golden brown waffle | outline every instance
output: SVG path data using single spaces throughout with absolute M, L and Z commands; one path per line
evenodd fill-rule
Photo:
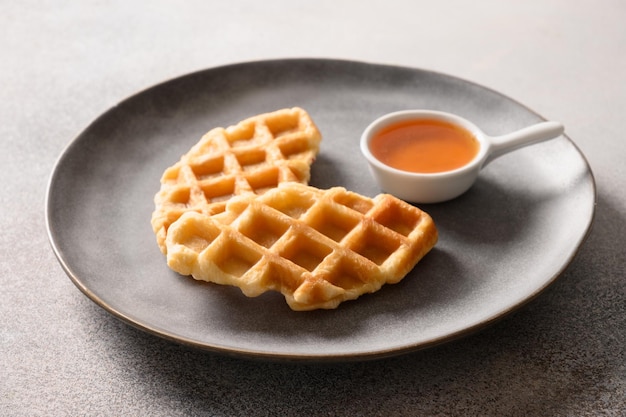
M 166 253 L 165 238 L 169 226 L 188 210 L 210 215 L 222 212 L 231 197 L 247 193 L 261 194 L 283 182 L 292 181 L 307 184 L 310 177 L 310 166 L 318 153 L 321 135 L 306 111 L 299 108 L 290 108 L 251 117 L 225 129 L 220 127 L 207 132 L 198 143 L 174 165 L 167 169 L 162 176 L 160 190 L 155 197 L 155 208 L 151 221 L 160 249 Z
M 184 275 L 191 275 L 196 279 L 239 287 L 247 296 L 253 297 L 270 290 L 281 291 L 292 310 L 332 309 L 337 307 L 340 303 L 380 289 L 383 284 L 399 282 L 437 242 L 437 231 L 431 217 L 415 207 L 388 194 L 381 194 L 371 199 L 339 187 L 323 190 L 293 182 L 284 183 L 260 196 L 247 196 L 235 197 L 227 203 L 225 212 L 212 216 L 193 212 L 184 213 L 170 228 L 167 234 L 167 262 L 170 268 Z

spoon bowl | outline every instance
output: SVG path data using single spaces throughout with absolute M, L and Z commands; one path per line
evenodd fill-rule
M 404 200 L 415 203 L 439 203 L 456 198 L 468 190 L 476 180 L 482 168 L 498 157 L 520 148 L 555 138 L 563 134 L 563 125 L 557 122 L 549 121 L 536 124 L 511 133 L 499 136 L 488 136 L 473 123 L 459 116 L 445 112 L 429 110 L 406 110 L 387 114 L 375 120 L 364 131 L 360 140 L 360 149 L 369 164 L 370 171 L 382 190 Z M 382 131 L 402 122 L 433 120 L 456 126 L 470 133 L 478 144 L 478 151 L 471 160 L 459 168 L 439 172 L 421 173 L 395 168 L 377 158 L 372 151 L 372 139 Z

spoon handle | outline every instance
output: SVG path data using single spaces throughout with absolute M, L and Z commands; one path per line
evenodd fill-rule
M 484 165 L 505 154 L 526 146 L 553 139 L 563 134 L 564 128 L 561 123 L 552 121 L 547 121 L 530 126 L 508 134 L 489 138 L 491 143 L 489 155 Z

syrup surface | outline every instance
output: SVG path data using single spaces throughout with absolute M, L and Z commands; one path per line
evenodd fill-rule
M 383 129 L 374 136 L 370 142 L 370 149 L 373 155 L 382 162 L 394 168 L 406 171 L 420 173 L 435 173 L 449 171 L 459 168 L 469 163 L 477 155 L 480 145 L 472 133 L 454 124 L 434 119 L 416 119 L 396 123 Z

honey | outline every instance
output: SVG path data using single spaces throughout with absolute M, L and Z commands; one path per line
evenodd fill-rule
M 477 154 L 479 150 L 479 143 L 472 133 L 454 124 L 434 119 L 414 119 L 398 122 L 386 127 L 373 136 L 369 145 L 372 154 L 379 160 L 385 164 L 400 170 L 418 173 L 436 173 L 449 171 L 457 169 L 469 163 Z

